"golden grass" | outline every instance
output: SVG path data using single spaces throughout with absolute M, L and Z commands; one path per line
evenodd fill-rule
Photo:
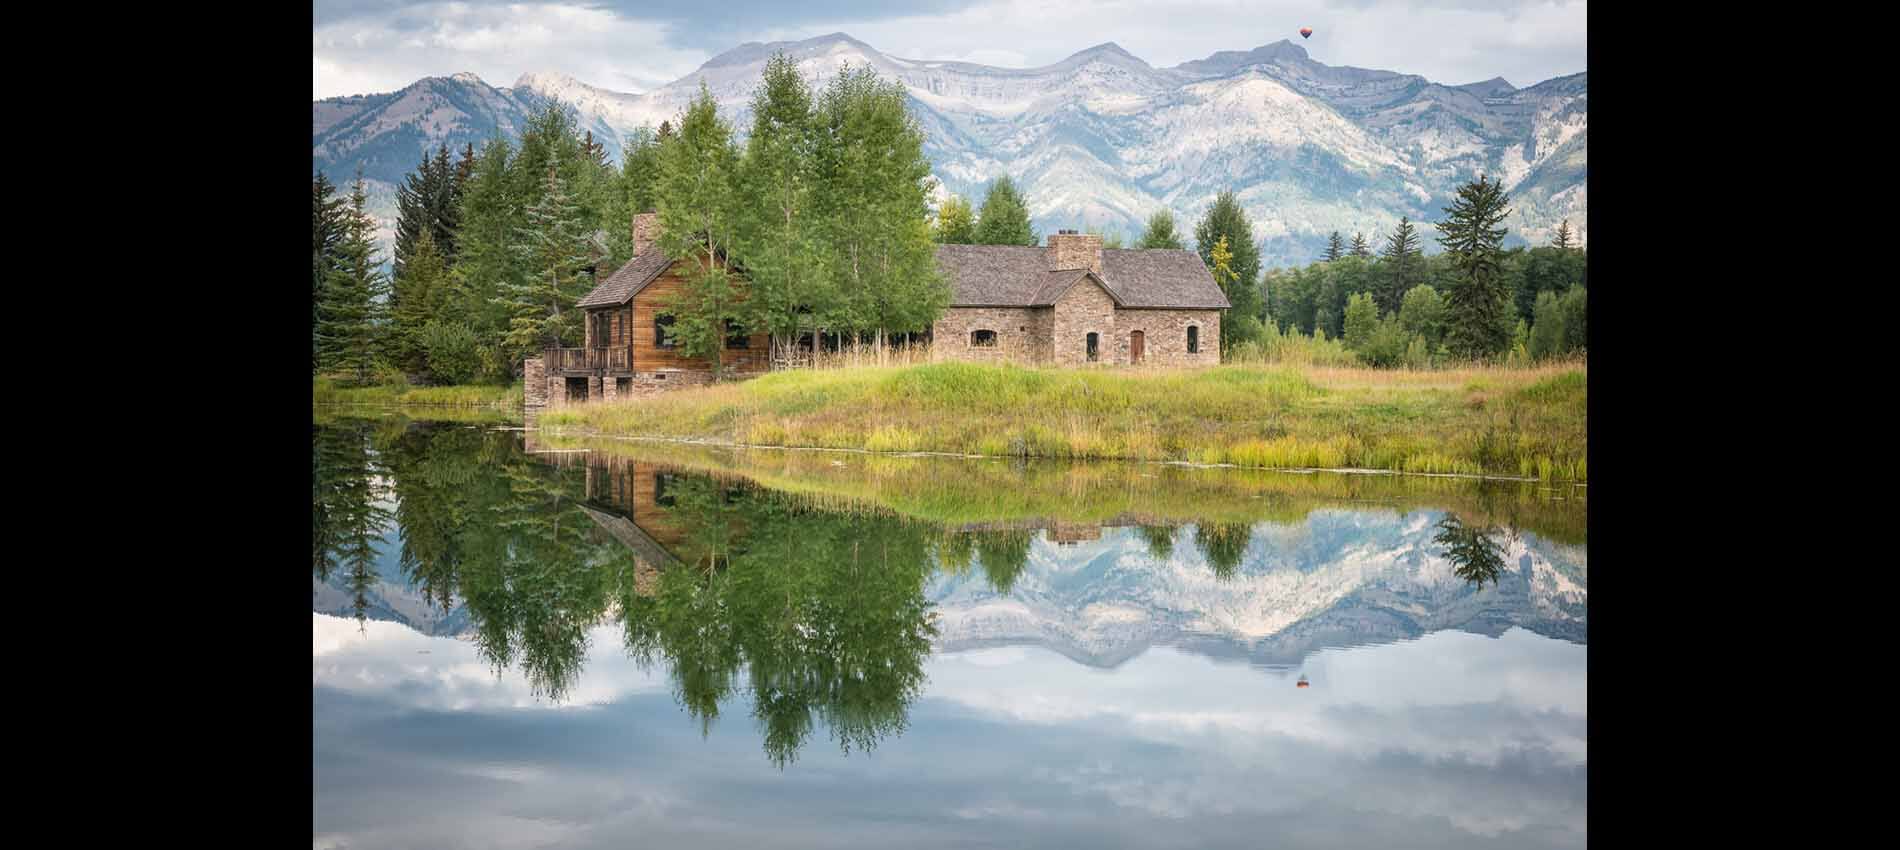
M 1585 369 L 1562 365 L 1527 368 L 1479 368 L 1423 372 L 1361 369 L 1235 366 L 1200 369 L 1036 369 L 1002 365 L 944 364 L 800 370 L 646 398 L 565 407 L 542 415 L 541 427 L 583 433 L 699 439 L 740 444 L 1079 459 L 1171 460 L 1264 467 L 1372 468 L 1411 472 L 1486 474 L 1583 481 L 1587 476 L 1587 379 Z

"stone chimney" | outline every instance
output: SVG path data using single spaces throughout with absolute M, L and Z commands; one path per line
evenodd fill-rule
M 1061 230 L 1049 236 L 1047 256 L 1050 270 L 1087 269 L 1100 275 L 1102 271 L 1102 237 L 1098 235 L 1082 234 L 1074 230 Z
M 633 255 L 636 257 L 644 255 L 655 243 L 659 234 L 659 224 L 656 212 L 634 214 L 632 222 L 632 229 Z

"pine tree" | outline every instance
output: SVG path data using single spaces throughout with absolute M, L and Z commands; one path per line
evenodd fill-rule
M 1157 211 L 1148 219 L 1147 228 L 1142 237 L 1138 247 L 1142 249 L 1180 249 L 1184 247 L 1177 232 L 1175 219 L 1169 210 L 1163 209 Z
M 732 140 L 732 128 L 718 115 L 715 102 L 702 80 L 699 93 L 687 107 L 675 138 L 661 143 L 656 203 L 660 229 L 658 249 L 682 263 L 685 286 L 662 301 L 661 310 L 673 317 L 672 332 L 681 356 L 708 359 L 719 372 L 728 322 L 741 319 L 739 291 L 723 260 L 732 247 L 735 227 L 739 157 Z
M 1381 313 L 1394 314 L 1398 311 L 1403 294 L 1415 286 L 1425 282 L 1425 268 L 1416 230 L 1407 217 L 1402 217 L 1398 227 L 1390 237 L 1381 255 L 1381 279 L 1376 282 L 1374 294 Z
M 312 366 L 316 372 L 319 356 L 318 331 L 327 278 L 337 266 L 337 250 L 343 236 L 344 207 L 345 199 L 335 196 L 335 187 L 320 170 L 313 180 L 313 276 L 312 299 Z
M 1571 248 L 1571 233 L 1566 219 L 1563 219 L 1553 241 L 1553 246 L 1560 249 L 1567 250 Z
M 1327 251 L 1323 261 L 1330 262 L 1339 259 L 1343 254 L 1344 249 L 1342 241 L 1341 234 L 1337 231 L 1333 231 L 1330 236 Z
M 923 130 L 906 108 L 906 95 L 900 84 L 882 81 L 870 67 L 843 68 L 823 92 L 818 108 L 824 141 L 819 165 L 825 200 L 823 217 L 829 229 L 826 262 L 841 309 L 835 314 L 840 326 L 876 334 L 880 353 L 889 333 L 922 331 L 938 318 L 950 299 L 950 288 L 937 269 L 928 216 L 931 165 L 923 152 Z
M 934 230 L 935 240 L 941 244 L 976 244 L 976 218 L 975 211 L 969 202 L 960 196 L 951 195 L 940 205 Z
M 1011 179 L 1006 175 L 995 179 L 989 188 L 979 213 L 976 240 L 976 244 L 1036 246 L 1040 238 L 1031 227 L 1026 198 L 1022 196 Z
M 503 354 L 510 364 L 542 347 L 577 343 L 581 337 L 580 315 L 573 305 L 592 287 L 585 269 L 590 265 L 588 231 L 582 222 L 580 209 L 570 195 L 566 181 L 560 176 L 555 156 L 550 151 L 543 156 L 543 187 L 539 199 L 525 211 L 525 221 L 517 228 L 512 248 L 515 262 L 523 272 L 522 280 L 502 285 L 498 300 L 508 313 L 508 327 L 503 339 Z
M 1227 296 L 1241 315 L 1263 316 L 1260 296 L 1254 285 L 1260 277 L 1259 249 L 1253 238 L 1251 223 L 1233 191 L 1222 191 L 1197 224 L 1195 230 L 1197 249 L 1205 262 L 1212 266 L 1211 249 L 1223 236 L 1232 255 L 1231 265 L 1238 284 Z
M 429 231 L 424 230 L 411 250 L 410 259 L 402 274 L 393 279 L 389 313 L 390 317 L 387 349 L 393 363 L 406 372 L 413 374 L 427 371 L 428 365 L 423 342 L 424 327 L 435 319 L 449 320 L 446 309 L 449 293 L 447 268 Z
M 380 267 L 382 262 L 374 241 L 375 225 L 366 210 L 367 199 L 365 185 L 359 169 L 342 223 L 341 238 L 336 249 L 336 265 L 327 276 L 323 304 L 319 312 L 318 338 L 319 362 L 322 368 L 353 372 L 358 383 L 367 383 L 377 361 L 387 281 Z
M 1505 229 L 1497 226 L 1508 215 L 1502 182 L 1488 182 L 1482 175 L 1478 181 L 1462 185 L 1452 206 L 1445 208 L 1447 219 L 1436 224 L 1441 233 L 1438 240 L 1450 256 L 1456 279 L 1447 298 L 1447 341 L 1452 351 L 1462 357 L 1475 358 L 1497 355 L 1510 347 L 1512 310 L 1510 287 L 1499 261 Z
M 1370 259 L 1371 255 L 1368 242 L 1362 233 L 1355 233 L 1352 243 L 1351 252 L 1353 255 L 1361 258 Z
M 495 138 L 486 143 L 471 162 L 460 200 L 461 245 L 451 271 L 451 312 L 464 318 L 481 342 L 482 368 L 490 377 L 504 377 L 512 372 L 512 361 L 506 356 L 502 340 L 507 332 L 510 313 L 502 294 L 524 280 L 512 249 L 523 214 L 521 202 L 514 195 L 510 172 L 516 169 L 512 147 L 505 139 Z
M 826 287 L 817 205 L 817 138 L 811 90 L 791 58 L 780 52 L 770 58 L 752 98 L 753 123 L 739 173 L 741 203 L 736 205 L 737 219 L 733 243 L 749 274 L 750 290 L 745 302 L 748 325 L 771 332 L 775 352 L 787 351 L 796 342 L 803 321 L 813 310 L 829 307 L 829 297 L 820 291 Z

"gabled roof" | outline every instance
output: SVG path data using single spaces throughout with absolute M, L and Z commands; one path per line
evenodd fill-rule
M 1044 246 L 942 245 L 937 248 L 937 263 L 951 284 L 953 307 L 1004 306 L 1047 306 L 1089 272 L 1083 269 L 1051 271 Z M 1121 307 L 1139 309 L 1228 309 L 1231 305 L 1196 252 L 1177 249 L 1126 250 L 1104 249 L 1101 274 L 1093 276 Z
M 666 270 L 671 262 L 664 252 L 650 248 L 646 253 L 636 257 L 625 264 L 576 303 L 577 308 L 608 307 L 624 304 Z

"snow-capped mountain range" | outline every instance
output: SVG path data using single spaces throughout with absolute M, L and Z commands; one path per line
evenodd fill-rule
M 1383 236 L 1403 215 L 1422 222 L 1439 220 L 1457 185 L 1482 173 L 1503 179 L 1513 198 L 1512 239 L 1543 245 L 1563 218 L 1586 240 L 1587 72 L 1516 88 L 1502 79 L 1448 86 L 1409 74 L 1320 64 L 1288 40 L 1158 69 L 1111 43 L 1091 47 L 1052 65 L 1027 70 L 896 58 L 840 33 L 794 42 L 748 43 L 715 57 L 692 74 L 644 94 L 614 92 L 553 73 L 525 73 L 510 88 L 497 88 L 470 74 L 425 78 L 395 93 L 325 99 L 313 103 L 313 167 L 343 184 L 361 167 L 386 227 L 394 222 L 393 186 L 435 145 L 478 143 L 498 133 L 513 138 L 528 114 L 559 100 L 615 154 L 634 130 L 677 118 L 703 82 L 741 135 L 750 123 L 748 102 L 768 57 L 783 50 L 820 86 L 846 62 L 902 83 L 926 135 L 926 151 L 942 189 L 980 204 L 987 182 L 1006 173 L 1025 189 L 1039 233 L 1067 227 L 1120 231 L 1133 241 L 1153 211 L 1169 208 L 1185 234 L 1222 188 L 1236 191 L 1252 219 L 1265 266 L 1302 265 L 1318 258 L 1331 231 Z M 1437 250 L 1426 225 L 1426 248 Z

